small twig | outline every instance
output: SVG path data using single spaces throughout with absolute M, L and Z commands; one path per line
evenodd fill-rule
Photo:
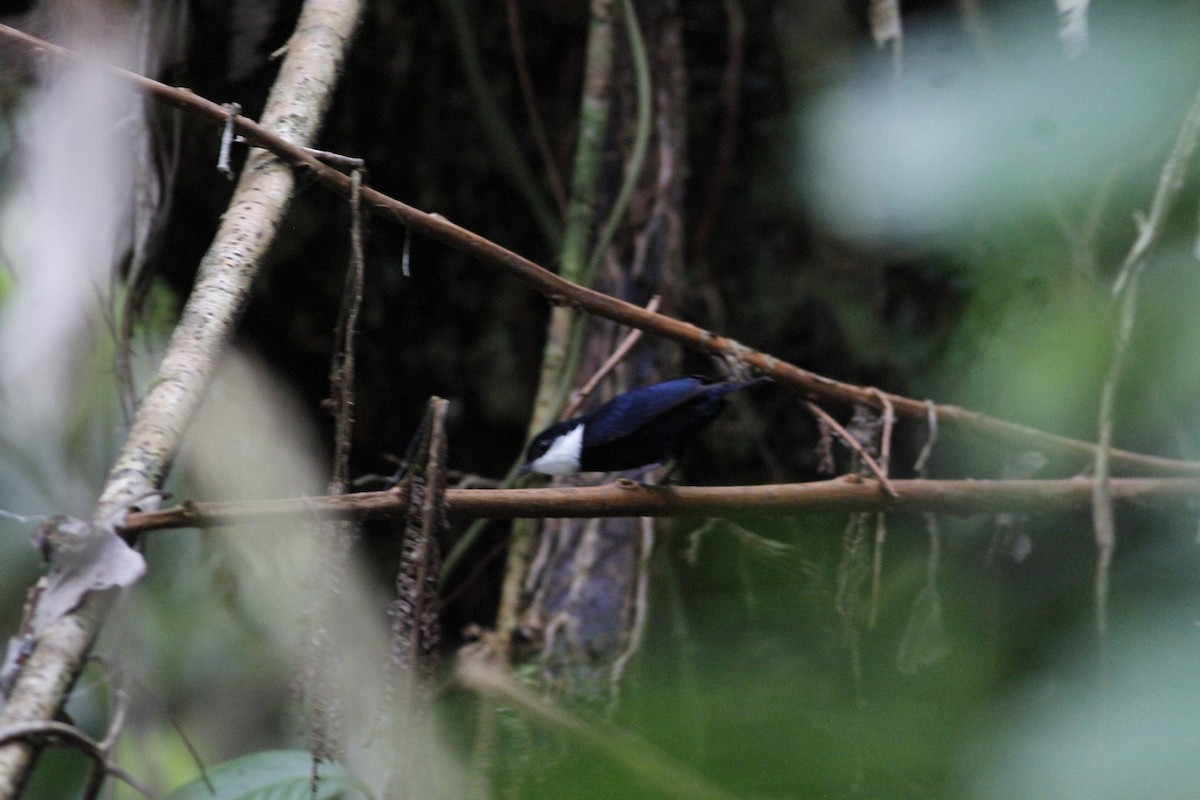
M 560 415 L 562 419 L 567 419 L 574 415 L 595 389 L 599 382 L 624 359 L 641 338 L 644 332 L 635 328 L 630 331 L 610 356 L 576 394 Z M 656 312 L 661 302 L 661 295 L 654 295 L 646 305 L 646 309 L 652 312 Z
M 1173 146 L 1162 167 L 1149 212 L 1145 217 L 1135 219 L 1138 235 L 1123 263 L 1112 289 L 1113 297 L 1119 296 L 1130 279 L 1144 268 L 1145 259 L 1164 228 L 1175 199 L 1183 185 L 1188 166 L 1200 135 L 1200 90 L 1194 96 L 1185 114 Z
M 113 714 L 105 737 L 99 744 L 101 751 L 107 754 L 111 753 L 116 744 L 117 739 L 123 730 L 127 713 L 128 695 L 123 689 L 119 688 L 115 690 L 116 698 Z M 88 779 L 88 784 L 81 795 L 88 800 L 99 796 L 108 773 L 107 767 L 95 763 Z
M 875 387 L 872 387 L 868 390 L 878 398 L 882 412 L 883 424 L 880 441 L 880 451 L 879 464 L 882 471 L 886 476 L 890 471 L 890 459 L 895 418 L 894 408 L 887 394 Z
M 231 147 L 235 137 L 235 122 L 241 111 L 241 105 L 235 102 L 225 104 L 227 115 L 221 139 L 218 160 L 216 169 L 231 182 L 235 176 L 230 164 Z
M 51 740 L 59 738 L 68 740 L 95 763 L 98 768 L 124 782 L 147 798 L 153 797 L 152 793 L 120 766 L 110 760 L 106 751 L 96 742 L 74 726 L 56 721 L 33 721 L 13 724 L 0 728 L 0 744 L 20 739 L 26 740 L 31 739 Z
M 427 446 L 431 416 L 428 406 L 426 412 L 422 417 L 417 429 L 411 437 L 404 456 L 398 460 L 397 471 L 386 481 L 392 485 L 391 491 L 395 491 L 412 471 L 418 462 L 419 454 L 423 454 Z
M 855 701 L 855 705 L 860 708 L 864 707 L 861 637 L 858 622 L 861 605 L 861 587 L 868 573 L 865 526 L 868 514 L 863 513 L 849 514 L 841 539 L 841 551 L 836 573 L 834 597 L 834 608 L 842 624 L 843 641 L 847 651 Z
M 319 149 L 304 146 L 303 150 L 314 157 L 325 163 L 352 171 L 365 169 L 365 160 L 359 157 L 354 157 Z
M 643 517 L 638 520 L 641 541 L 638 550 L 638 557 L 636 569 L 636 582 L 632 605 L 633 620 L 628 632 L 626 644 L 613 662 L 609 676 L 609 684 L 610 694 L 607 712 L 610 719 L 615 715 L 620 695 L 620 687 L 629 661 L 639 650 L 642 642 L 649 613 L 649 600 L 648 587 L 651 575 L 650 557 L 654 550 L 655 528 L 653 518 Z
M 479 578 L 490 563 L 504 551 L 508 543 L 504 538 L 500 538 L 484 556 L 476 560 L 470 573 L 451 591 L 442 598 L 441 603 L 444 608 L 451 605 Z M 443 568 L 441 577 L 443 585 L 448 572 Z M 487 519 L 482 519 L 478 522 L 488 523 Z
M 421 511 L 421 553 L 416 583 L 418 591 L 428 582 L 433 586 L 429 596 L 420 596 L 422 602 L 437 602 L 437 586 L 440 582 L 440 560 L 437 538 L 447 519 L 444 498 L 446 486 L 445 472 L 448 449 L 445 425 L 449 404 L 447 400 L 435 397 L 430 400 L 431 431 L 428 456 L 424 471 L 426 481 L 424 502 Z M 421 631 L 421 616 L 426 609 L 420 607 L 415 610 L 414 630 Z M 428 646 L 435 647 L 437 643 L 423 642 Z
M 935 405 L 932 401 L 926 400 L 927 413 L 926 418 L 927 422 L 928 436 L 914 464 L 913 468 L 916 475 L 921 478 L 925 478 L 928 462 L 932 455 L 938 436 L 938 417 Z
M 107 730 L 104 737 L 98 744 L 99 750 L 108 758 L 116 746 L 117 741 L 124 729 L 128 708 L 129 696 L 123 686 L 123 671 L 114 665 L 107 659 L 94 653 L 89 656 L 89 661 L 98 665 L 109 685 L 113 699 L 113 708 Z M 88 781 L 81 794 L 85 800 L 90 800 L 99 796 L 109 772 L 97 762 L 93 764 L 88 776 Z
M 887 513 L 880 511 L 875 514 L 874 544 L 872 558 L 872 581 L 867 623 L 868 627 L 873 628 L 877 625 L 882 592 L 883 554 L 887 536 Z
M 882 593 L 882 579 L 883 555 L 887 534 L 886 512 L 877 512 L 875 523 L 875 535 L 872 570 L 872 590 L 868 618 L 868 626 L 874 628 L 878 620 L 880 600 Z M 883 424 L 880 436 L 880 451 L 879 464 L 882 472 L 886 477 L 890 468 L 890 458 L 894 421 L 894 409 L 886 394 L 872 387 L 871 391 L 878 397 L 883 408 Z
M 44 522 L 48 517 L 48 515 L 21 515 L 0 508 L 0 518 L 7 519 L 22 524 L 31 524 Z
M 402 249 L 401 262 L 401 271 L 403 276 L 407 278 L 411 278 L 410 260 L 411 262 L 411 250 L 412 228 L 405 225 L 405 232 Z
M 899 497 L 890 481 L 880 466 L 845 428 L 826 412 L 811 401 L 805 401 L 806 407 L 824 424 L 830 428 L 862 461 L 879 482 L 882 489 L 890 496 L 894 498 Z
M 560 212 L 565 212 L 567 205 L 567 199 L 562 179 L 546 134 L 545 127 L 538 107 L 526 56 L 517 0 L 506 0 L 507 21 L 509 32 L 509 38 L 523 101 L 528 115 L 535 144 L 543 161 L 543 166 L 551 193 Z
M 149 696 L 160 708 L 166 720 L 187 751 L 198 773 L 201 780 L 210 794 L 216 795 L 217 791 L 209 774 L 209 770 L 204 760 L 193 742 L 184 729 L 176 715 L 165 701 L 148 685 L 135 679 L 135 684 L 139 693 Z
M 738 537 L 739 545 L 763 559 L 784 557 L 794 550 L 793 545 L 763 536 L 729 519 L 720 517 L 710 517 L 688 534 L 688 546 L 684 555 L 684 561 L 691 567 L 696 567 L 699 561 L 700 551 L 704 537 L 720 525 Z

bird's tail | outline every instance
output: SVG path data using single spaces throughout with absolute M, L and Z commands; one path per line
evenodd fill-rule
M 761 376 L 743 381 L 731 381 L 715 385 L 709 389 L 710 396 L 720 396 L 747 388 L 754 385 L 766 382 L 773 382 L 773 379 L 767 376 Z

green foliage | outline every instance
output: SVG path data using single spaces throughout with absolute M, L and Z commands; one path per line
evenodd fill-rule
M 341 765 L 333 764 L 321 764 L 319 771 L 319 782 L 316 792 L 312 792 L 312 757 L 306 750 L 276 750 L 250 754 L 219 765 L 208 771 L 206 778 L 200 777 L 169 794 L 168 800 L 328 800 L 359 797 L 373 800 L 373 794 L 364 786 L 352 778 Z
M 1192 17 L 1119 12 L 1097 23 L 1096 49 L 1077 62 L 1063 59 L 1045 13 L 1020 21 L 989 15 L 991 42 L 971 43 L 959 18 L 934 31 L 912 24 L 898 84 L 857 30 L 813 48 L 771 53 L 770 36 L 799 36 L 805 3 L 748 2 L 747 15 L 744 125 L 707 274 L 690 276 L 718 301 L 699 311 L 685 296 L 673 311 L 805 368 L 1090 439 L 1116 325 L 1107 283 L 1136 232 L 1129 218 L 1145 205 L 1195 72 Z M 846 600 L 840 515 L 713 525 L 688 560 L 679 541 L 660 536 L 642 647 L 621 677 L 616 709 L 571 709 L 597 731 L 611 723 L 718 789 L 744 796 L 902 798 L 1187 796 L 1195 749 L 1194 520 L 1142 510 L 1122 515 L 1114 584 L 1113 639 L 1103 654 L 1090 636 L 1094 551 L 1087 517 L 943 520 L 943 559 L 935 581 L 921 523 L 890 515 L 876 625 L 868 624 L 870 578 Z M 135 635 L 100 647 L 130 656 L 139 687 L 118 759 L 131 773 L 176 782 L 192 761 L 166 717 L 174 716 L 205 759 L 287 744 L 297 653 L 275 639 L 298 639 L 308 572 L 277 566 L 272 557 L 296 552 L 301 533 L 271 541 L 258 529 L 234 529 L 224 551 L 213 533 L 150 535 L 151 575 L 131 593 Z M 357 407 L 356 470 L 370 473 L 403 449 L 427 394 L 455 397 L 452 466 L 493 476 L 518 453 L 547 304 L 501 274 L 416 237 L 412 279 L 380 276 L 402 251 L 398 231 L 375 225 Z M 369 156 L 375 185 L 550 265 L 550 235 L 494 176 L 503 172 L 470 123 L 450 24 L 422 5 L 400 11 L 379 3 L 348 68 L 330 147 Z M 1189 207 L 1162 241 L 1144 278 L 1132 361 L 1121 392 L 1119 436 L 1150 452 L 1190 455 L 1200 451 L 1195 360 L 1200 296 L 1191 250 L 1195 214 Z M 430 774 L 476 774 L 497 798 L 659 797 L 610 751 L 505 705 L 486 726 L 478 697 L 455 689 L 432 698 L 427 717 L 443 719 L 459 749 L 421 764 Z M 340 202 L 305 187 L 242 331 L 301 388 L 315 417 L 328 390 L 328 348 L 344 253 Z M 80 508 L 92 500 L 120 427 L 109 372 L 114 353 L 106 344 L 85 360 L 93 377 L 74 382 L 65 441 L 42 441 L 78 454 L 68 462 L 0 457 L 0 508 L 27 513 L 56 510 L 69 476 L 82 475 Z M 757 470 L 767 449 L 780 461 L 779 480 L 807 479 L 812 422 L 782 390 L 761 396 L 780 410 L 758 442 L 727 415 L 708 438 L 720 449 L 695 472 L 701 481 L 744 451 Z M 308 752 L 266 749 L 220 765 L 172 793 L 171 799 L 311 797 Z M 549 33 L 525 31 L 556 148 L 569 153 L 576 116 L 582 22 L 548 14 Z M 191 200 L 173 222 L 163 268 L 179 272 L 151 285 L 134 351 L 154 351 L 167 334 L 192 269 L 220 210 Z M 283 420 L 275 397 L 231 403 L 193 434 L 196 446 L 227 432 L 242 446 L 216 445 L 218 471 L 281 475 L 298 460 L 268 449 L 304 424 L 244 425 L 254 409 Z M 819 97 L 804 140 L 784 120 L 777 70 L 797 53 L 829 59 L 820 78 L 862 67 L 864 73 Z M 492 542 L 468 552 L 447 586 L 446 637 L 452 642 L 465 621 L 488 626 L 494 617 Z M 720 2 L 682 6 L 697 61 L 689 102 L 719 107 L 715 88 L 726 29 Z M 1015 455 L 946 434 L 934 454 L 941 475 L 996 477 Z M 7 630 L 15 630 L 37 557 L 15 531 L 0 539 Z M 445 7 L 477 29 L 482 64 L 509 63 L 502 14 L 489 4 Z M 50 751 L 29 796 L 65 796 L 82 782 L 86 762 L 74 752 Z M 379 685 L 383 648 L 338 648 L 339 681 L 350 691 Z M 257 487 L 241 475 L 205 495 L 181 480 L 174 498 L 287 497 L 305 493 L 287 485 Z M 702 203 L 715 119 L 694 126 L 689 203 Z M 326 765 L 317 797 L 372 795 L 341 766 Z M 1019 563 L 989 547 L 1004 522 L 1028 538 L 1033 550 Z M 182 165 L 202 170 L 197 195 L 228 190 L 190 150 Z M 382 598 L 365 614 L 345 614 L 347 631 L 383 620 Z M 392 565 L 366 534 L 364 556 L 390 581 Z M 803 162 L 804 209 L 797 209 L 793 159 Z M 861 59 L 837 60 L 847 39 L 864 44 Z M 898 472 L 913 462 L 901 441 L 892 463 Z M 0 265 L 0 306 L 11 289 L 6 265 Z M 1109 747 L 1088 741 L 1103 723 Z M 511 82 L 498 65 L 486 84 Z M 102 735 L 99 710 L 87 730 Z M 520 114 L 505 104 L 487 115 Z

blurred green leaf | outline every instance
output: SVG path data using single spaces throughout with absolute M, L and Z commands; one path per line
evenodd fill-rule
M 913 674 L 945 658 L 950 652 L 951 644 L 945 629 L 942 607 L 936 584 L 931 580 L 921 591 L 914 602 L 899 647 L 897 662 L 899 670 L 906 674 Z
M 1029 220 L 1044 216 L 1048 197 L 1065 198 L 1091 195 L 1100 176 L 1137 168 L 1142 154 L 1179 121 L 1181 105 L 1191 93 L 1197 54 L 1188 35 L 1194 23 L 1194 10 L 1145 14 L 1134 4 L 1115 11 L 1105 38 L 1097 38 L 1085 61 L 1063 60 L 1059 44 L 1045 35 L 1044 20 L 1017 10 L 997 14 L 991 29 L 995 44 L 987 59 L 976 58 L 960 37 L 961 22 L 955 15 L 939 16 L 907 28 L 903 74 L 898 78 L 875 69 L 875 54 L 864 55 L 850 77 L 819 99 L 809 114 L 807 136 L 811 146 L 797 175 L 819 216 L 833 228 L 861 241 L 913 241 L 930 234 L 972 235 L 980 220 L 1006 216 Z
M 351 777 L 342 766 L 335 764 L 321 765 L 319 786 L 315 795 L 311 792 L 311 754 L 304 750 L 277 750 L 255 753 L 232 760 L 216 767 L 208 772 L 207 781 L 200 777 L 169 794 L 169 800 L 281 800 L 354 796 L 373 798 L 373 794 L 362 784 Z

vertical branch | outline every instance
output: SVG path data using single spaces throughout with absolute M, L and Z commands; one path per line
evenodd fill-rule
M 1119 326 L 1114 353 L 1102 390 L 1099 409 L 1099 428 L 1092 500 L 1094 534 L 1097 551 L 1094 584 L 1096 630 L 1103 641 L 1107 633 L 1107 609 L 1111 562 L 1116 545 L 1115 517 L 1109 480 L 1111 471 L 1110 462 L 1114 423 L 1116 389 L 1123 371 L 1136 314 L 1138 288 L 1141 269 L 1133 273 L 1123 284 Z
M 412 703 L 416 695 L 417 680 L 429 674 L 438 643 L 438 590 L 440 561 L 437 536 L 447 526 L 443 498 L 446 483 L 445 476 L 447 447 L 445 429 L 448 401 L 435 397 L 430 400 L 428 450 L 419 455 L 410 477 L 410 494 L 400 563 L 396 578 L 397 597 L 390 609 L 393 620 L 393 664 L 405 675 L 402 702 L 406 706 Z
M 357 169 L 352 173 L 353 187 L 350 197 L 351 225 L 351 253 L 335 337 L 334 361 L 331 371 L 331 392 L 330 401 L 335 417 L 335 449 L 332 476 L 329 488 L 329 494 L 345 493 L 349 477 L 349 462 L 354 416 L 354 392 L 357 331 L 365 284 L 365 265 L 363 247 L 363 218 L 361 204 L 362 170 Z
M 847 650 L 856 703 L 861 706 L 865 701 L 863 694 L 863 673 L 860 636 L 858 622 L 862 604 L 862 587 L 869 574 L 868 540 L 866 533 L 867 513 L 854 513 L 849 516 L 841 541 L 841 557 L 837 566 L 834 603 L 836 612 L 842 623 L 844 644 Z
M 1124 369 L 1137 311 L 1138 281 L 1146 266 L 1149 253 L 1161 234 L 1175 199 L 1182 185 L 1200 133 L 1200 90 L 1193 97 L 1171 150 L 1163 165 L 1148 215 L 1137 219 L 1138 235 L 1122 266 L 1113 290 L 1120 300 L 1120 317 L 1113 357 L 1102 391 L 1098 416 L 1098 435 L 1092 506 L 1097 556 L 1095 580 L 1095 607 L 1097 632 L 1103 639 L 1107 632 L 1107 605 L 1111 562 L 1116 543 L 1115 520 L 1109 483 L 1117 387 Z
M 580 110 L 580 127 L 570 184 L 571 195 L 567 211 L 567 226 L 561 250 L 561 275 L 578 283 L 585 273 L 589 243 L 594 225 L 600 171 L 612 100 L 613 55 L 616 23 L 614 10 L 615 0 L 592 0 L 583 89 Z
M 561 211 L 565 211 L 568 203 L 560 172 L 556 164 L 538 107 L 526 56 L 517 0 L 506 0 L 506 16 L 509 29 L 509 37 L 519 84 L 529 119 L 532 134 L 543 163 L 543 167 L 550 190 L 556 205 Z
M 571 195 L 567 211 L 567 223 L 562 242 L 560 263 L 562 277 L 578 282 L 586 268 L 589 241 L 592 233 L 600 170 L 610 108 L 614 37 L 614 0 L 592 0 L 578 138 L 570 184 Z M 531 434 L 550 423 L 556 415 L 571 334 L 578 313 L 570 306 L 556 306 L 551 313 L 535 405 L 529 428 Z M 514 524 L 496 624 L 499 648 L 506 653 L 510 633 L 515 627 L 524 578 L 535 542 L 536 523 L 523 521 Z
M 632 0 L 622 0 L 622 17 L 628 34 L 629 46 L 634 68 L 637 101 L 635 137 L 626 164 L 622 185 L 597 238 L 587 265 L 584 280 L 585 284 L 590 285 L 597 269 L 611 243 L 635 189 L 644 164 L 651 134 L 652 92 L 650 70 L 645 44 Z
M 545 241 L 552 246 L 560 240 L 558 217 L 544 195 L 543 190 L 527 163 L 516 136 L 489 87 L 466 4 L 461 0 L 441 0 L 440 5 L 452 24 L 454 41 L 466 80 L 474 101 L 476 113 L 495 158 L 496 167 L 505 173 L 526 203 Z
M 886 512 L 878 512 L 875 518 L 875 538 L 872 571 L 872 585 L 870 605 L 868 617 L 868 626 L 873 628 L 877 625 L 882 589 L 883 556 L 887 532 Z M 894 421 L 894 408 L 884 392 L 874 390 L 883 407 L 879 452 L 879 462 L 881 473 L 885 477 L 889 474 L 891 449 Z
M 716 293 L 707 290 L 712 280 L 709 245 L 717 226 L 723 197 L 735 155 L 741 101 L 744 61 L 745 15 L 738 0 L 725 0 L 724 5 L 728 23 L 726 64 L 722 76 L 721 91 L 722 109 L 721 130 L 715 157 L 715 165 L 710 175 L 705 202 L 695 226 L 692 245 L 691 262 L 694 270 L 700 277 L 706 293 L 711 295 L 710 307 L 716 308 Z
M 622 19 L 628 35 L 628 46 L 633 67 L 636 96 L 635 131 L 626 161 L 621 185 L 592 246 L 581 282 L 593 287 L 599 267 L 609 253 L 616 234 L 624 219 L 644 166 L 652 130 L 652 90 L 648 58 L 644 39 L 632 0 L 621 0 Z M 575 315 L 561 380 L 558 405 L 564 401 L 579 369 L 588 330 L 587 318 Z
M 914 602 L 897 651 L 897 666 L 903 673 L 912 674 L 948 655 L 951 647 L 945 628 L 937 582 L 940 569 L 941 537 L 937 515 L 924 512 L 923 517 L 928 535 L 929 551 L 925 584 Z M 918 477 L 925 478 L 927 462 L 931 456 L 938 437 L 937 415 L 930 404 L 927 420 L 927 438 L 914 464 L 913 470 Z
M 446 483 L 447 443 L 445 423 L 449 403 L 442 398 L 432 397 L 429 402 L 424 420 L 409 449 L 408 474 L 396 489 L 406 509 L 400 558 L 395 577 L 395 599 L 387 606 L 391 624 L 391 639 L 382 700 L 378 705 L 376 726 L 389 717 L 399 717 L 399 726 L 388 726 L 394 730 L 409 730 L 421 721 L 427 708 L 427 697 L 419 691 L 433 675 L 440 636 L 440 557 L 439 538 L 448 528 L 444 498 Z M 424 760 L 425 750 L 414 741 L 412 746 L 397 753 L 386 793 L 388 797 L 410 796 L 413 777 L 428 772 L 428 765 Z M 395 702 L 398 684 L 400 702 Z
M 585 282 L 595 278 L 595 290 L 644 303 L 654 291 L 668 296 L 681 265 L 683 178 L 685 171 L 685 122 L 683 50 L 676 5 L 668 0 L 645 0 L 636 4 L 623 0 L 613 7 L 619 17 L 611 55 L 610 116 L 602 162 L 603 190 L 597 192 L 591 210 L 606 217 L 594 242 L 585 254 Z M 632 517 L 589 521 L 549 520 L 540 527 L 540 547 L 526 574 L 519 602 L 525 651 L 538 665 L 540 682 L 552 693 L 590 704 L 614 700 L 628 655 L 637 649 L 644 606 L 639 570 L 651 541 L 646 538 L 645 524 Z M 611 321 L 589 318 L 578 323 L 569 358 L 560 371 L 560 388 L 600 369 L 618 347 L 623 333 Z M 651 381 L 670 368 L 674 353 L 655 343 L 625 361 L 610 387 L 616 392 L 622 383 Z
M 119 399 L 126 426 L 132 423 L 138 400 L 133 371 L 133 343 L 135 328 L 153 278 L 144 269 L 162 228 L 169 217 L 175 175 L 181 150 L 180 112 L 176 109 L 156 118 L 157 111 L 148 97 L 139 99 L 141 113 L 132 121 L 136 160 L 135 209 L 132 217 L 133 237 L 128 269 L 123 278 L 124 290 L 117 304 L 119 275 L 114 271 L 112 288 L 114 328 L 114 367 Z M 173 63 L 182 56 L 183 4 L 179 2 L 139 3 L 138 73 L 149 76 L 158 74 L 162 64 Z
M 329 627 L 337 613 L 334 602 L 346 577 L 346 563 L 354 538 L 354 523 L 348 520 L 327 522 L 321 529 L 321 557 L 316 560 L 316 589 L 311 606 L 305 613 L 306 639 L 298 681 L 310 705 L 309 730 L 314 769 L 318 763 L 336 760 L 341 757 L 344 722 L 344 714 L 332 677 L 331 666 L 337 659 Z M 361 203 L 362 169 L 353 171 L 353 190 L 350 196 L 351 226 L 351 249 L 337 325 L 331 367 L 329 405 L 335 416 L 335 434 L 333 464 L 327 490 L 329 495 L 344 494 L 349 482 L 349 466 L 353 425 L 356 337 L 365 281 Z
M 655 538 L 654 519 L 642 516 L 638 521 L 641 536 L 636 569 L 636 582 L 634 596 L 632 602 L 632 620 L 627 644 L 613 662 L 609 680 L 610 695 L 607 711 L 610 717 L 615 714 L 620 693 L 621 682 L 624 677 L 627 664 L 640 648 L 649 612 L 649 593 L 648 586 L 651 574 L 650 559 L 653 552 Z

